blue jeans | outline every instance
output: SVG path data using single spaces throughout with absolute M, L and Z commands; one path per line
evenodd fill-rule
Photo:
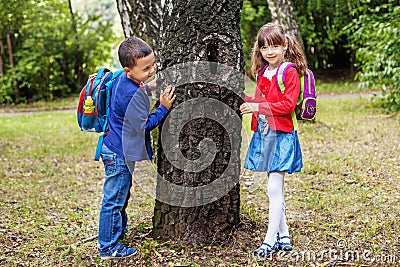
M 130 191 L 132 184 L 132 175 L 135 163 L 134 161 L 127 161 L 122 157 L 113 152 L 103 143 L 101 154 L 102 161 L 104 166 L 105 179 L 103 189 L 104 195 L 100 212 L 98 233 L 99 251 L 101 256 L 113 253 L 120 237 L 127 225 L 128 215 L 127 217 L 126 209 L 130 195 Z

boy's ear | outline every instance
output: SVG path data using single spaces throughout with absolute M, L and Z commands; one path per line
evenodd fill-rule
M 125 74 L 127 74 L 131 71 L 130 70 L 128 67 L 124 67 L 123 69 Z

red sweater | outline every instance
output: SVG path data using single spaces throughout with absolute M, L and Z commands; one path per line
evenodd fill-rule
M 259 103 L 259 112 L 253 114 L 251 125 L 252 131 L 257 131 L 258 122 L 257 121 L 258 114 L 263 114 L 267 115 L 269 125 L 272 130 L 278 130 L 291 133 L 294 128 L 291 115 L 292 112 L 295 108 L 300 91 L 300 80 L 296 68 L 289 68 L 285 75 L 285 90 L 283 95 L 276 85 L 276 75 L 272 76 L 272 81 L 269 81 L 265 76 L 261 75 L 257 82 L 256 91 L 253 97 L 245 96 L 245 102 L 250 102 Z

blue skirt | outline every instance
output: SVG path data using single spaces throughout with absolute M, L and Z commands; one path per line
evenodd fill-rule
M 280 131 L 276 131 L 268 129 L 268 125 L 265 125 L 265 120 L 258 120 L 258 131 L 253 134 L 246 157 L 244 165 L 244 168 L 254 171 L 261 172 L 283 172 L 292 173 L 301 171 L 302 165 L 302 154 L 298 137 L 297 132 L 293 130 L 291 133 L 288 133 Z

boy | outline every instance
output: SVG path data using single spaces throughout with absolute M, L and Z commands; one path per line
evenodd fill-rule
M 160 104 L 153 113 L 149 115 L 150 103 L 146 90 L 155 89 L 155 82 L 144 85 L 145 81 L 149 80 L 155 73 L 155 58 L 152 50 L 148 44 L 139 38 L 131 37 L 124 40 L 120 45 L 118 51 L 119 60 L 123 68 L 123 73 L 117 77 L 113 83 L 109 119 L 109 133 L 104 139 L 101 156 L 105 171 L 105 177 L 103 190 L 104 194 L 100 212 L 98 236 L 100 258 L 104 260 L 127 257 L 137 254 L 137 250 L 118 243 L 127 228 L 127 217 L 126 209 L 130 195 L 130 190 L 132 183 L 132 173 L 136 161 L 147 160 L 151 159 L 152 155 L 150 140 L 150 131 L 156 127 L 166 115 L 176 97 L 173 89 L 167 89 L 160 94 Z

